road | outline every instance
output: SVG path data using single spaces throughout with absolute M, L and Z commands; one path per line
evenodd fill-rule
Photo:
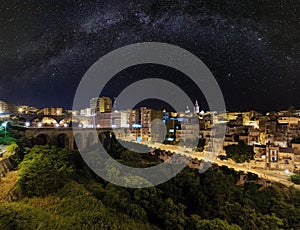
M 272 170 L 257 168 L 251 168 L 248 163 L 241 164 L 237 163 L 230 159 L 228 160 L 221 160 L 217 158 L 211 163 L 214 163 L 220 166 L 227 166 L 228 168 L 232 168 L 237 171 L 251 172 L 252 173 L 257 174 L 260 178 L 274 182 L 280 183 L 285 185 L 288 186 L 292 186 L 298 189 L 300 189 L 300 185 L 297 185 L 289 181 L 290 175 L 290 173 L 285 173 L 284 171 Z M 204 153 L 192 152 L 191 149 L 179 146 L 160 144 L 162 143 L 156 143 L 145 141 L 141 142 L 135 142 L 137 143 L 144 144 L 152 148 L 168 151 L 183 155 L 201 160 L 203 159 Z M 125 141 L 130 141 L 132 140 L 126 139 L 122 139 Z
M 249 172 L 257 174 L 260 178 L 279 183 L 283 184 L 287 186 L 293 186 L 296 188 L 300 189 L 300 185 L 297 185 L 289 181 L 290 175 L 290 173 L 286 173 L 282 171 L 268 170 L 269 169 L 248 168 L 247 166 L 238 164 L 232 161 L 233 160 L 224 161 L 217 158 L 214 162 L 216 164 L 220 166 L 227 166 L 228 168 L 232 168 L 236 170 L 237 171 L 242 171 Z

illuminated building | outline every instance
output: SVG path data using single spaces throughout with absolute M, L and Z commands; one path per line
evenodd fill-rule
M 140 119 L 142 128 L 141 132 L 142 138 L 142 140 L 151 140 L 151 122 L 156 119 L 162 121 L 163 117 L 163 111 L 156 110 L 144 107 L 141 107 L 140 109 L 140 113 L 141 117 Z
M 90 108 L 84 108 L 86 109 L 81 109 L 80 111 L 80 115 L 83 116 L 92 116 L 92 109 Z
M 140 121 L 140 111 L 138 109 L 134 109 L 129 111 L 128 123 L 130 128 L 133 128 L 131 127 L 135 124 L 138 124 Z
M 7 113 L 8 111 L 8 104 L 4 101 L 0 100 L 0 113 Z
M 16 105 L 8 103 L 2 100 L 0 100 L 0 113 L 17 113 L 18 111 L 18 107 Z
M 44 115 L 50 115 L 55 116 L 53 115 L 60 116 L 61 116 L 63 112 L 63 109 L 61 108 L 45 108 L 43 109 Z
M 92 111 L 92 115 L 93 115 L 99 112 L 102 113 L 108 113 L 112 112 L 112 100 L 108 97 L 95 97 L 90 100 L 90 107 Z

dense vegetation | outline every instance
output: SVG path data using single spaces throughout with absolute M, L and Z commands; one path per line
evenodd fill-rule
M 197 146 L 195 150 L 197 152 L 202 152 L 204 149 L 206 144 L 206 140 L 204 139 L 199 139 L 198 145 Z
M 82 160 L 78 152 L 47 146 L 36 146 L 25 151 L 25 157 L 19 166 L 20 170 L 18 182 L 15 189 L 22 191 L 22 199 L 16 202 L 1 201 L 0 206 L 0 229 L 154 229 L 158 228 L 167 229 L 278 229 L 300 229 L 300 191 L 276 185 L 262 187 L 259 183 L 258 177 L 254 174 L 244 174 L 225 167 L 213 167 L 203 174 L 199 174 L 198 170 L 186 168 L 173 179 L 159 186 L 141 189 L 132 189 L 121 187 L 108 183 L 91 172 Z M 117 145 L 106 143 L 115 158 L 125 164 L 146 167 L 160 163 L 159 160 L 146 154 L 136 154 L 124 149 Z M 244 186 L 236 186 L 241 177 L 247 177 Z
M 230 145 L 225 147 L 226 155 L 227 158 L 231 158 L 232 159 L 236 162 L 238 163 L 242 163 L 246 161 L 253 160 L 254 158 L 253 146 L 248 146 L 248 145 L 242 141 L 241 141 L 237 144 L 239 145 Z
M 11 138 L 9 124 L 8 127 L 5 129 L 0 123 L 0 145 L 9 145 L 17 141 L 16 140 L 16 139 L 12 137 Z
M 294 174 L 293 173 L 290 177 L 291 181 L 296 184 L 300 184 L 300 174 L 298 173 Z

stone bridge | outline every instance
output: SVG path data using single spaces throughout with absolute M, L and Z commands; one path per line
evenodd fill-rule
M 35 114 L 29 114 L 11 113 L 0 113 L 1 116 L 7 116 L 14 117 L 21 121 L 21 120 L 24 122 L 28 122 L 32 123 L 35 119 L 39 119 L 41 122 L 43 119 L 44 118 L 50 118 L 54 120 L 58 123 L 59 123 L 64 120 L 70 120 L 79 122 L 82 121 L 86 120 L 89 118 L 82 116 L 78 116 L 78 115 L 75 117 L 71 115 L 53 115 Z
M 1 113 L 2 116 L 5 116 L 16 117 L 27 122 L 31 122 L 36 119 L 42 120 L 44 118 L 51 118 L 55 120 L 58 123 L 63 120 L 66 119 L 70 119 L 73 117 L 70 115 L 53 115 L 35 114 L 30 114 L 12 113 Z
M 125 137 L 128 133 L 127 129 L 119 128 L 121 129 L 88 129 L 86 128 L 82 129 L 62 128 L 27 128 L 25 131 L 25 138 L 29 140 L 34 144 L 41 145 L 48 145 L 46 144 L 54 145 L 61 148 L 77 149 L 78 148 L 77 144 L 84 148 L 88 148 L 98 143 L 98 139 L 105 138 L 105 132 L 110 134 L 115 133 L 116 138 Z

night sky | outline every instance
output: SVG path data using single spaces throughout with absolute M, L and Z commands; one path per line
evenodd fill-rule
M 184 48 L 198 56 L 210 69 L 216 78 L 223 92 L 227 108 L 231 110 L 245 109 L 268 110 L 277 110 L 292 105 L 300 109 L 300 80 L 299 75 L 300 47 L 300 3 L 296 0 L 250 0 L 246 1 L 234 0 L 152 1 L 93 1 L 21 1 L 17 4 L 10 0 L 1 0 L 0 8 L 0 99 L 17 104 L 26 104 L 40 107 L 53 106 L 61 106 L 65 108 L 71 108 L 76 89 L 83 75 L 95 61 L 112 50 L 133 43 L 150 41 L 170 43 Z M 164 78 L 180 85 L 190 96 L 192 100 L 198 99 L 202 103 L 203 99 L 200 91 L 179 72 L 166 67 L 149 65 L 143 65 L 124 70 L 115 77 L 102 94 L 114 97 L 127 85 L 139 79 L 150 77 Z

